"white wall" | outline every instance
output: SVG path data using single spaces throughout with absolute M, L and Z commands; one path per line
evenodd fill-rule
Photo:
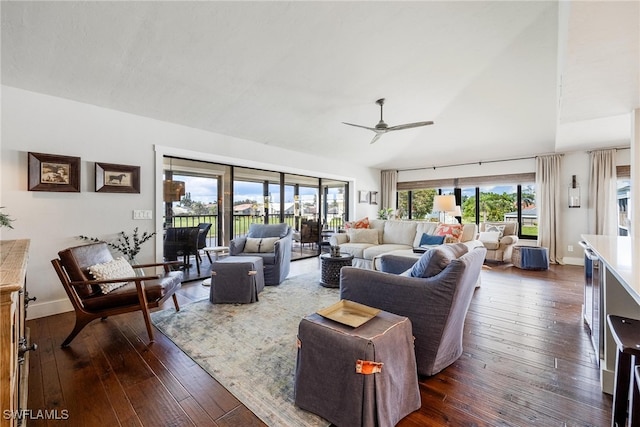
M 589 234 L 588 182 L 589 174 L 589 154 L 585 151 L 576 151 L 578 152 L 565 153 L 562 160 L 562 175 L 564 190 L 561 195 L 562 223 L 561 228 L 565 232 L 560 236 L 561 246 L 560 254 L 564 263 L 582 265 L 584 260 L 582 249 L 579 244 L 581 234 Z M 459 166 L 430 168 L 399 172 L 398 182 L 440 179 L 450 179 L 466 177 L 514 174 L 535 172 L 535 158 Z M 568 189 L 571 184 L 572 175 L 576 175 L 577 182 L 580 186 L 581 208 L 568 208 Z M 617 165 L 630 165 L 630 150 L 625 149 L 617 151 Z M 569 246 L 573 246 L 573 251 L 569 252 Z
M 2 126 L 0 186 L 0 206 L 15 219 L 12 229 L 0 229 L 0 239 L 32 239 L 27 275 L 27 287 L 31 296 L 36 296 L 38 301 L 29 305 L 29 318 L 35 318 L 71 310 L 67 297 L 50 263 L 59 250 L 83 243 L 75 237 L 81 234 L 114 239 L 119 231 L 131 232 L 136 225 L 143 231 L 158 231 L 155 220 L 132 220 L 133 209 L 155 210 L 161 204 L 157 197 L 157 178 L 161 173 L 157 168 L 155 148 L 161 146 L 165 152 L 184 152 L 205 158 L 229 159 L 240 165 L 245 164 L 327 178 L 335 178 L 350 181 L 353 194 L 360 190 L 380 190 L 380 171 L 315 157 L 239 139 L 14 88 L 2 85 Z M 29 151 L 81 157 L 81 193 L 32 192 L 27 190 L 27 154 Z M 141 166 L 141 194 L 95 193 L 94 162 Z M 148 261 L 161 258 L 160 243 L 144 245 L 139 261 Z M 364 216 L 376 217 L 377 206 L 353 203 L 352 219 Z

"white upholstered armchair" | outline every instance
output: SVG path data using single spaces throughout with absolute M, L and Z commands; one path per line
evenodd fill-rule
M 514 221 L 506 221 L 502 222 L 486 222 L 480 224 L 479 240 L 487 250 L 486 260 L 501 262 L 511 262 L 513 247 L 518 243 L 518 222 Z

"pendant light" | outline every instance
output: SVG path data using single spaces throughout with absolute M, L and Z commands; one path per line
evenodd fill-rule
M 172 158 L 170 157 L 170 168 L 166 176 L 170 179 L 165 179 L 163 182 L 163 200 L 168 203 L 173 202 L 180 201 L 185 194 L 185 181 L 176 181 L 172 180 L 173 175 L 172 170 Z

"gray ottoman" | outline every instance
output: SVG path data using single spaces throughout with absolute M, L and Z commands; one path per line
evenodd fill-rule
M 245 256 L 232 256 L 214 262 L 212 266 L 212 272 L 210 294 L 210 303 L 252 303 L 258 301 L 258 295 L 264 288 L 264 284 L 263 261 L 261 257 Z
M 356 328 L 327 319 L 314 312 L 301 320 L 298 330 L 298 349 L 295 376 L 295 404 L 302 409 L 312 412 L 339 426 L 394 426 L 405 416 L 421 407 L 412 326 L 408 318 L 381 311 L 374 318 Z

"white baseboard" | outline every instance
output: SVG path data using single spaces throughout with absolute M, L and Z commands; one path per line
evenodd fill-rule
M 70 301 L 66 298 L 62 299 L 40 303 L 30 302 L 27 309 L 27 320 L 35 319 L 62 313 L 72 311 L 74 310 L 72 305 Z
M 564 264 L 571 265 L 583 266 L 584 264 L 584 258 L 582 257 L 563 257 L 563 260 Z

